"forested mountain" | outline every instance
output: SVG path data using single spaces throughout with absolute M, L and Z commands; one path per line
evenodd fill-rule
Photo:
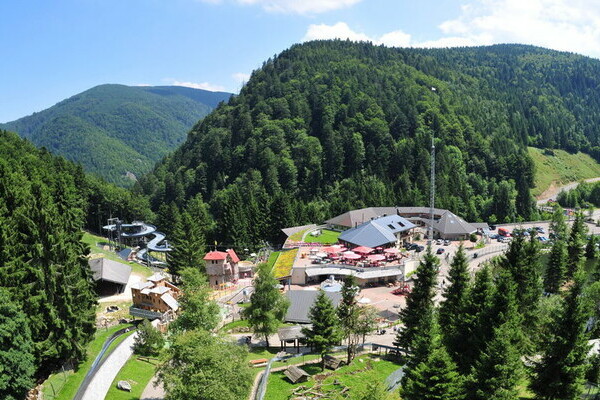
M 4 308 L 0 321 L 0 363 L 4 368 L 0 382 L 0 392 L 7 398 L 24 398 L 23 391 L 31 389 L 35 375 L 41 376 L 69 361 L 76 363 L 86 357 L 85 344 L 92 338 L 95 331 L 95 311 L 96 299 L 86 256 L 88 249 L 81 239 L 83 226 L 96 227 L 110 215 L 130 214 L 125 218 L 153 218 L 148 212 L 147 202 L 126 190 L 85 175 L 81 167 L 36 147 L 15 134 L 0 130 L 0 265 L 0 297 Z
M 186 133 L 198 120 L 206 115 L 222 101 L 226 101 L 232 94 L 172 86 L 148 87 L 132 87 L 111 84 L 98 86 L 63 101 L 45 110 L 6 124 L 0 124 L 0 128 L 16 132 L 40 147 L 44 146 L 53 153 L 62 155 L 68 159 L 82 164 L 86 170 L 123 186 L 131 186 L 133 175 L 137 177 L 150 171 L 154 164 L 184 141 Z
M 228 244 L 256 245 L 262 238 L 273 238 L 280 227 L 319 221 L 352 208 L 380 205 L 424 205 L 428 203 L 431 136 L 435 134 L 436 158 L 436 207 L 448 208 L 470 220 L 505 221 L 534 218 L 536 213 L 530 190 L 533 184 L 534 166 L 525 146 L 538 146 L 585 151 L 600 158 L 600 138 L 597 128 L 600 117 L 600 60 L 530 46 L 514 45 L 444 49 L 396 49 L 346 41 L 316 41 L 293 46 L 257 69 L 239 95 L 219 107 L 192 130 L 184 144 L 138 183 L 137 189 L 151 196 L 151 204 L 165 219 L 190 198 L 200 195 L 209 205 L 217 224 L 213 237 Z

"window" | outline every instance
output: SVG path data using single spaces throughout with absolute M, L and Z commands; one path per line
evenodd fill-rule
M 388 224 L 388 227 L 392 230 L 394 230 L 395 229 L 393 225 L 392 224 Z

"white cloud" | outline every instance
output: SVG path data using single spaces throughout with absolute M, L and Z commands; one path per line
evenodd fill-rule
M 321 39 L 349 39 L 355 41 L 368 41 L 393 47 L 446 47 L 487 45 L 495 43 L 525 43 L 560 50 L 576 52 L 600 58 L 600 3 L 596 0 L 465 0 L 466 4 L 461 6 L 459 17 L 445 21 L 439 25 L 440 36 L 429 40 L 416 40 L 408 33 L 398 30 L 377 36 L 373 36 L 354 30 L 344 22 L 339 22 L 333 25 L 315 24 L 309 26 L 302 41 Z
M 258 5 L 269 12 L 305 14 L 314 14 L 326 12 L 349 7 L 363 0 L 237 0 L 239 4 Z
M 232 73 L 232 78 L 238 83 L 244 83 L 248 81 L 251 75 L 246 73 L 238 72 L 233 74 Z
M 172 79 L 167 79 L 171 85 L 176 86 L 180 86 L 206 90 L 211 91 L 225 91 L 225 88 L 223 86 L 212 84 L 208 82 L 195 83 L 195 82 L 180 81 Z
M 137 84 L 133 84 L 133 86 L 142 87 L 147 87 L 152 86 L 151 84 L 143 83 L 135 83 Z
M 473 44 L 506 43 L 526 43 L 561 50 L 577 52 L 598 57 L 600 53 L 600 3 L 593 0 L 470 0 L 462 8 L 461 14 L 458 18 L 446 21 L 439 26 L 440 30 L 447 35 L 460 38 Z

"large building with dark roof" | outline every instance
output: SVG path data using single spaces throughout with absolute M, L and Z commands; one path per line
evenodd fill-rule
M 125 264 L 104 258 L 97 258 L 88 260 L 88 263 L 92 272 L 92 277 L 96 284 L 96 289 L 99 295 L 106 296 L 122 293 L 127 285 L 132 269 L 130 265 Z
M 373 248 L 378 247 L 388 247 L 398 245 L 409 236 L 415 225 L 406 219 L 396 214 L 393 214 L 372 219 L 355 227 L 343 231 L 339 237 L 339 241 L 348 245 L 355 246 L 364 246 Z
M 432 225 L 430 217 L 430 208 L 426 207 L 370 207 L 361 209 L 349 211 L 325 221 L 330 228 L 345 231 L 359 226 L 373 219 L 377 219 L 384 216 L 396 215 L 402 217 L 417 226 L 427 228 Z M 477 232 L 481 224 L 474 225 L 466 221 L 449 210 L 434 208 L 433 232 L 435 238 L 455 240 L 464 240 L 468 239 L 470 234 Z

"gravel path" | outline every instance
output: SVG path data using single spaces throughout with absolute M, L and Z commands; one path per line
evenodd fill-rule
M 108 357 L 94 376 L 82 398 L 82 400 L 104 400 L 109 389 L 113 381 L 120 370 L 132 354 L 133 352 L 132 346 L 137 335 L 137 331 L 129 336 L 120 343 Z
M 154 384 L 157 378 L 155 375 L 152 380 L 148 383 L 143 392 L 141 396 L 141 400 L 162 400 L 165 396 L 165 392 L 162 384 L 155 387 Z
M 551 187 L 545 191 L 538 197 L 537 204 L 542 205 L 546 204 L 550 199 L 556 199 L 557 194 L 563 191 L 569 191 L 575 188 L 579 185 L 579 182 L 572 182 L 564 185 L 557 186 L 553 183 Z M 600 177 L 596 177 L 583 180 L 586 182 L 589 183 L 600 181 Z

